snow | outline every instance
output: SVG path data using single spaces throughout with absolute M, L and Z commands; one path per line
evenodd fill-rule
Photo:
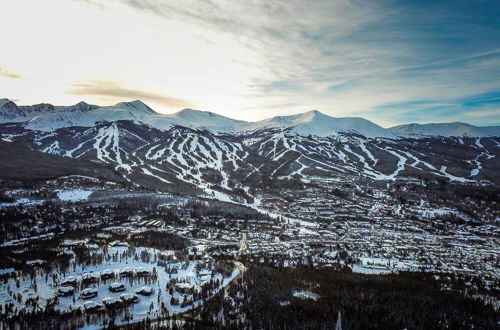
M 373 162 L 373 166 L 377 165 L 378 159 L 376 159 L 370 151 L 366 148 L 365 144 L 361 142 L 359 145 L 360 147 L 363 151 Z
M 421 212 L 421 216 L 425 218 L 432 218 L 436 216 L 450 214 L 456 213 L 451 209 L 447 208 L 434 208 L 432 209 L 426 209 Z
M 8 268 L 6 269 L 0 269 L 0 275 L 5 275 L 15 273 L 15 269 L 13 268 Z
M 16 206 L 23 205 L 40 205 L 44 203 L 46 201 L 42 200 L 31 200 L 27 198 L 19 198 L 21 199 L 17 199 L 15 202 L 5 203 L 0 203 L 0 208 Z
M 386 268 L 380 267 L 367 267 L 356 264 L 352 266 L 352 270 L 354 273 L 369 274 L 379 275 L 392 273 L 392 271 Z
M 26 261 L 26 264 L 32 266 L 41 265 L 45 263 L 45 261 L 40 259 L 36 259 L 34 260 L 30 260 Z
M 489 126 L 479 127 L 463 123 L 441 123 L 419 124 L 413 123 L 411 124 L 405 124 L 389 128 L 388 130 L 398 135 L 416 138 L 420 137 L 433 136 L 458 137 L 472 136 L 477 137 L 500 136 L 500 126 Z M 460 138 L 459 143 L 464 143 Z
M 334 118 L 317 111 L 309 111 L 309 112 L 288 116 L 278 116 L 258 122 L 249 124 L 246 128 L 249 130 L 254 130 L 266 128 L 280 128 L 293 127 L 292 132 L 302 135 L 307 135 L 326 136 L 335 135 L 339 132 L 344 132 L 355 131 L 367 137 L 394 137 L 392 133 L 377 125 L 365 119 L 356 117 Z
M 415 137 L 432 135 L 451 136 L 476 136 L 480 137 L 495 136 L 500 136 L 500 127 L 495 126 L 483 127 L 478 127 L 462 123 L 416 124 L 406 124 L 386 129 L 366 119 L 355 117 L 335 118 L 315 110 L 295 115 L 285 116 L 278 116 L 257 122 L 247 122 L 233 119 L 210 112 L 190 109 L 186 109 L 170 114 L 159 114 L 141 101 L 137 100 L 130 102 L 121 102 L 115 105 L 102 107 L 91 105 L 81 102 L 72 106 L 59 106 L 25 113 L 21 119 L 16 115 L 14 119 L 12 113 L 6 113 L 0 117 L 0 122 L 25 120 L 27 128 L 35 130 L 50 131 L 63 127 L 77 126 L 92 127 L 98 122 L 113 122 L 119 120 L 126 120 L 139 121 L 156 128 L 163 130 L 179 125 L 192 128 L 206 129 L 216 133 L 251 131 L 267 128 L 291 128 L 294 133 L 302 135 L 331 136 L 340 132 L 357 132 L 367 137 L 378 137 L 395 138 L 402 135 Z M 0 109 L 10 101 L 6 99 L 0 99 Z
M 293 291 L 292 294 L 295 297 L 302 299 L 310 299 L 315 300 L 315 301 L 319 299 L 319 295 L 308 290 L 299 290 L 297 291 Z
M 58 141 L 54 141 L 51 145 L 43 149 L 42 152 L 47 153 L 59 155 L 61 151 Z
M 59 199 L 62 201 L 76 202 L 79 201 L 87 200 L 87 198 L 91 195 L 93 191 L 89 190 L 77 189 L 73 189 L 71 190 L 59 190 L 57 194 Z
M 10 99 L 4 98 L 2 99 L 0 99 L 0 108 L 4 106 L 6 104 L 12 101 L 8 100 Z
M 484 148 L 485 147 L 481 144 L 480 140 L 481 140 L 480 138 L 476 138 L 475 141 L 475 145 L 480 148 Z
M 16 289 L 15 279 L 8 279 L 9 285 L 1 285 L 0 290 L 0 304 L 12 302 L 18 307 L 25 306 L 15 300 L 11 301 L 8 289 L 20 294 L 25 302 L 26 298 L 39 296 L 40 306 L 44 306 L 47 300 L 53 297 L 64 279 L 76 279 L 79 284 L 85 273 L 99 273 L 111 270 L 116 274 L 115 279 L 102 280 L 98 283 L 90 284 L 90 289 L 97 291 L 97 296 L 90 299 L 98 303 L 109 298 L 119 299 L 121 295 L 125 293 L 132 294 L 146 287 L 154 289 L 154 293 L 149 296 L 140 295 L 140 301 L 132 306 L 128 312 L 133 315 L 134 323 L 147 317 L 154 319 L 162 316 L 160 305 L 163 302 L 171 315 L 184 312 L 200 305 L 203 301 L 199 300 L 182 308 L 178 305 L 170 305 L 171 296 L 165 286 L 171 278 L 175 278 L 180 282 L 188 283 L 198 289 L 203 281 L 197 274 L 196 267 L 201 261 L 197 260 L 185 262 L 169 262 L 168 267 L 177 268 L 177 273 L 168 274 L 164 267 L 156 266 L 155 258 L 151 257 L 151 264 L 133 256 L 148 252 L 152 256 L 157 255 L 162 252 L 154 248 L 135 247 L 135 253 L 128 254 L 128 247 L 109 247 L 107 251 L 101 250 L 94 253 L 103 255 L 102 264 L 87 266 L 76 263 L 74 259 L 67 271 L 63 273 L 55 269 L 46 274 L 39 271 L 33 280 L 31 276 L 19 277 L 20 288 Z M 115 292 L 109 291 L 109 285 L 115 282 L 120 270 L 127 267 L 136 271 L 142 267 L 152 273 L 155 267 L 157 274 L 157 281 L 153 282 L 149 276 L 130 278 L 122 278 L 121 280 L 127 287 L 127 291 Z M 80 294 L 84 291 L 79 291 L 77 286 L 74 295 L 67 297 L 59 297 L 59 303 L 54 307 L 58 310 L 67 310 L 82 306 L 86 300 L 79 299 Z M 236 266 L 230 276 L 224 277 L 218 273 L 213 276 L 213 280 L 220 280 L 222 284 L 216 291 L 220 290 L 229 284 L 241 271 Z M 183 294 L 174 291 L 173 296 L 182 301 Z M 122 315 L 118 314 L 117 323 L 123 325 Z M 10 270 L 2 270 L 0 274 L 12 272 Z M 36 281 L 36 293 L 33 285 Z M 150 305 L 154 306 L 150 312 Z
M 396 258 L 367 257 L 359 257 L 359 263 L 352 266 L 352 270 L 356 273 L 369 274 L 380 275 L 387 274 L 391 273 L 395 271 L 417 271 L 419 267 L 418 263 L 414 260 L 400 260 Z
M 466 179 L 462 177 L 458 177 L 453 175 L 446 172 L 447 168 L 447 166 L 441 166 L 440 170 L 438 171 L 444 176 L 450 179 L 450 181 L 467 182 L 471 182 L 471 180 Z

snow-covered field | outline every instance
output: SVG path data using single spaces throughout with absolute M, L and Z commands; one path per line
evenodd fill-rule
M 413 260 L 400 260 L 395 258 L 387 259 L 389 258 L 371 257 L 359 257 L 360 262 L 352 267 L 353 272 L 357 273 L 368 274 L 374 274 L 378 275 L 391 273 L 395 271 L 419 271 L 419 265 Z
M 38 205 L 43 204 L 44 200 L 33 200 L 26 198 L 21 198 L 13 202 L 5 203 L 0 203 L 0 208 L 7 207 L 17 206 L 22 205 Z
M 157 265 L 157 261 L 161 252 L 152 248 L 135 248 L 135 251 L 123 246 L 117 246 L 104 250 L 94 251 L 95 255 L 102 254 L 102 262 L 96 265 L 88 266 L 77 264 L 73 258 L 67 271 L 54 269 L 46 274 L 42 269 L 34 267 L 37 276 L 21 275 L 18 271 L 15 277 L 11 277 L 0 287 L 0 303 L 4 307 L 12 303 L 17 309 L 34 310 L 26 305 L 27 299 L 39 297 L 38 308 L 44 307 L 49 300 L 54 298 L 63 281 L 69 279 L 76 279 L 77 284 L 73 285 L 75 293 L 65 297 L 59 297 L 55 309 L 64 312 L 84 307 L 84 303 L 91 301 L 103 305 L 103 300 L 110 298 L 120 300 L 120 296 L 124 293 L 136 294 L 139 288 L 146 286 L 154 290 L 153 294 L 146 296 L 138 294 L 140 301 L 127 307 L 122 315 L 118 315 L 114 322 L 118 324 L 126 323 L 125 314 L 135 322 L 147 318 L 154 319 L 184 312 L 202 304 L 201 298 L 192 302 L 193 297 L 191 293 L 183 294 L 175 290 L 167 291 L 167 283 L 174 279 L 179 283 L 186 283 L 193 286 L 194 292 L 200 292 L 202 284 L 218 280 L 219 286 L 214 290 L 213 294 L 229 284 L 240 272 L 235 267 L 229 277 L 225 277 L 211 269 L 205 267 L 208 263 L 197 270 L 197 265 L 205 262 L 200 260 L 168 262 L 166 267 Z M 150 271 L 150 276 L 137 276 L 129 277 L 121 276 L 120 272 L 124 267 L 128 267 L 136 273 L 139 269 Z M 81 294 L 84 287 L 97 289 L 97 296 L 87 299 L 82 299 Z M 112 282 L 119 282 L 125 284 L 126 290 L 119 292 L 110 292 L 109 287 Z M 82 280 L 88 273 L 95 274 L 98 279 L 96 282 L 83 285 Z M 104 279 L 100 276 L 104 271 L 114 273 L 114 278 Z M 171 304 L 172 297 L 178 300 L 179 304 Z M 180 307 L 186 297 L 190 302 Z M 167 273 L 166 268 L 173 270 Z
M 74 189 L 70 190 L 62 190 L 58 191 L 57 195 L 60 200 L 62 201 L 66 201 L 73 202 L 87 200 L 87 198 L 91 195 L 93 191 L 89 190 L 77 189 Z

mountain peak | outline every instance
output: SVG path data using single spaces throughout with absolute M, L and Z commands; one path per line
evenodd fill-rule
M 181 113 L 188 114 L 198 114 L 213 115 L 217 115 L 212 112 L 208 111 L 198 110 L 190 108 L 186 108 L 179 111 L 178 114 L 183 114 Z
M 80 102 L 72 106 L 63 107 L 59 107 L 59 108 L 68 110 L 73 111 L 73 110 L 88 111 L 94 110 L 100 107 L 98 106 L 89 104 L 83 101 L 80 101 Z
M 146 104 L 139 100 L 134 100 L 136 101 L 125 102 L 121 102 L 112 107 L 115 108 L 124 108 L 128 110 L 137 110 L 143 113 L 148 114 L 156 114 L 156 112 Z
M 12 101 L 6 98 L 2 98 L 1 100 L 0 98 L 0 108 L 9 103 L 13 103 Z

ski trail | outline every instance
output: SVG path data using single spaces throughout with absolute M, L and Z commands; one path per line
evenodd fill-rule
M 453 175 L 446 172 L 447 168 L 447 166 L 441 166 L 440 170 L 438 171 L 441 173 L 446 177 L 450 179 L 450 181 L 465 182 L 470 182 L 474 180 L 469 180 L 462 177 L 457 177 Z
M 403 170 L 407 160 L 408 159 L 403 156 L 402 156 L 394 151 L 388 149 L 384 149 L 388 152 L 392 154 L 397 157 L 398 157 L 399 161 L 398 159 L 397 169 L 391 174 L 387 177 L 391 180 L 395 180 L 396 176 Z
M 344 145 L 344 150 L 345 150 L 350 153 L 357 157 L 359 160 L 359 161 L 363 163 L 364 167 L 369 168 L 369 166 L 366 162 L 364 157 L 363 156 L 358 154 L 351 150 L 349 146 L 348 145 Z
M 476 138 L 475 141 L 475 145 L 480 148 L 483 148 L 484 150 L 484 146 L 480 143 L 482 142 L 480 142 L 481 138 Z
M 373 166 L 377 166 L 376 165 L 378 161 L 373 155 L 367 148 L 364 143 L 360 143 L 360 147 L 365 154 L 373 161 Z

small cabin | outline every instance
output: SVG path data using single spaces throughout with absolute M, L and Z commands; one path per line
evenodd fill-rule
M 194 285 L 190 283 L 176 283 L 175 286 L 175 290 L 180 293 L 187 294 L 192 294 L 194 291 Z
M 123 267 L 120 271 L 120 276 L 125 277 L 129 277 L 133 276 L 133 272 L 134 272 L 132 268 L 130 267 Z
M 80 296 L 81 299 L 89 299 L 97 296 L 98 294 L 98 293 L 97 289 L 92 288 L 89 288 L 82 290 Z
M 62 287 L 63 286 L 76 286 L 77 282 L 77 280 L 75 276 L 70 276 L 66 278 L 61 282 Z
M 125 303 L 129 304 L 132 303 L 136 303 L 140 301 L 140 298 L 137 296 L 133 294 L 127 293 L 123 293 L 125 294 L 120 295 L 120 299 Z
M 83 304 L 84 309 L 88 312 L 92 312 L 101 310 L 103 306 L 99 303 L 94 301 L 88 301 Z
M 147 276 L 151 275 L 151 271 L 143 267 L 141 267 L 136 270 L 137 277 L 138 276 Z
M 57 290 L 56 295 L 61 297 L 65 297 L 70 296 L 74 294 L 74 288 L 70 286 L 65 286 L 61 287 Z
M 104 279 L 110 279 L 115 277 L 115 273 L 110 269 L 106 269 L 101 272 L 101 278 Z
M 154 293 L 154 289 L 152 287 L 146 286 L 144 286 L 140 288 L 135 292 L 138 294 L 145 296 L 149 296 L 153 294 Z
M 122 304 L 122 300 L 121 300 L 117 298 L 111 297 L 107 297 L 102 300 L 103 304 L 107 307 L 113 307 L 118 306 Z
M 109 291 L 114 292 L 121 292 L 126 290 L 126 286 L 123 283 L 119 282 L 113 282 L 109 287 Z

